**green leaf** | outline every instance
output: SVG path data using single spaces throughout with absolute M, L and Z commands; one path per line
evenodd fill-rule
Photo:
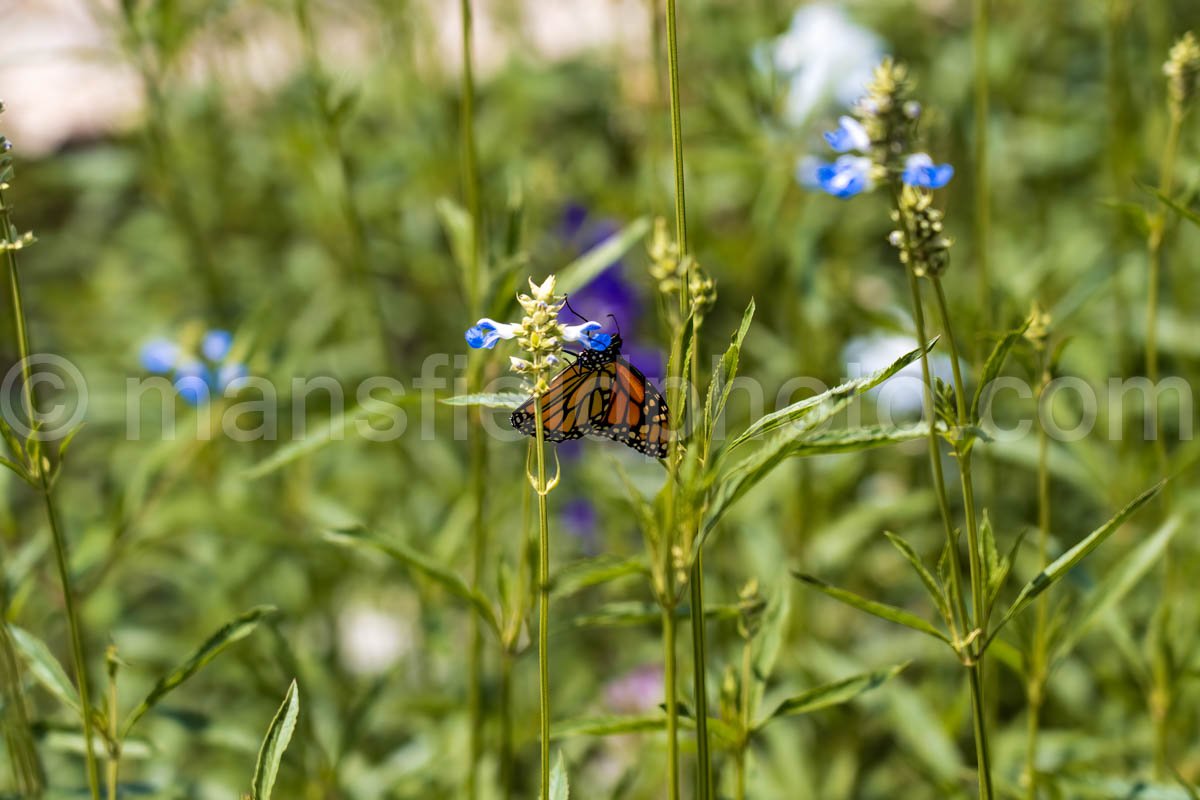
M 550 800 L 568 800 L 569 796 L 569 789 L 568 778 L 563 756 L 562 751 L 560 750 L 554 767 L 550 775 L 549 790 Z
M 979 522 L 978 531 L 979 562 L 982 567 L 984 583 L 989 598 L 992 594 L 994 585 L 998 578 L 1001 582 L 1004 577 L 999 575 L 1002 569 L 1002 559 L 997 548 L 994 531 L 988 512 L 984 509 Z M 1008 572 L 1005 567 L 1004 572 Z
M 604 736 L 657 731 L 665 729 L 667 719 L 660 713 L 631 716 L 604 716 L 584 718 L 563 721 L 554 725 L 551 731 L 551 739 L 559 739 L 580 736 Z
M 405 567 L 419 573 L 471 605 L 480 616 L 496 634 L 500 633 L 499 621 L 491 604 L 482 593 L 471 588 L 463 578 L 447 567 L 437 563 L 424 554 L 400 542 L 383 540 L 361 528 L 325 532 L 325 539 L 338 545 L 370 549 L 384 554 Z
M 925 565 L 914 549 L 903 539 L 894 533 L 886 531 L 883 533 L 911 565 L 923 584 L 945 622 L 949 625 L 951 620 L 951 610 L 947 596 L 943 587 Z
M 1022 588 L 1016 599 L 1006 612 L 988 638 L 989 641 L 1015 616 L 1025 609 L 1034 599 L 1061 579 L 1085 557 L 1120 527 L 1127 519 L 1161 491 L 1165 481 L 1162 481 L 1144 492 L 1128 504 L 1109 520 L 1090 534 L 1044 569 Z
M 623 256 L 650 231 L 651 223 L 649 217 L 641 217 L 631 223 L 614 236 L 610 237 L 569 264 L 558 272 L 557 291 L 561 293 L 570 293 L 581 288 Z
M 741 349 L 756 310 L 755 302 L 752 298 L 743 315 L 741 323 L 735 332 L 728 347 L 711 378 L 704 410 L 704 427 L 706 440 L 711 441 L 714 427 L 723 413 L 730 394 L 732 381 L 737 375 Z
M 977 387 L 971 404 L 969 420 L 977 426 L 980 422 L 979 412 L 985 394 L 999 375 L 1013 347 L 1022 339 L 1032 320 L 1032 317 L 1017 328 L 1006 333 L 996 344 L 984 364 L 979 383 Z
M 28 632 L 15 626 L 10 626 L 14 643 L 35 679 L 55 697 L 78 714 L 82 714 L 82 707 L 77 690 L 60 663 L 54 656 L 44 642 Z
M 258 754 L 252 785 L 252 800 L 270 800 L 281 761 L 295 730 L 299 713 L 299 696 L 296 680 L 293 678 L 282 703 L 269 727 Z
M 1103 578 L 1089 593 L 1086 599 L 1073 615 L 1073 621 L 1056 644 L 1055 659 L 1069 654 L 1082 638 L 1108 611 L 1117 606 L 1145 575 L 1163 554 L 1171 539 L 1182 526 L 1182 520 L 1175 515 L 1164 522 L 1153 535 L 1143 541 L 1130 553 L 1121 559 L 1118 565 L 1108 571 Z
M 852 592 L 832 586 L 817 578 L 797 571 L 792 571 L 793 576 L 829 596 L 846 604 L 882 619 L 908 627 L 951 644 L 949 637 L 923 618 L 902 609 L 865 598 Z
M 443 399 L 438 402 L 451 406 L 480 406 L 499 409 L 516 409 L 530 398 L 527 394 L 512 392 L 498 392 L 494 393 L 480 393 L 461 395 Z
M 644 559 L 636 557 L 621 557 L 606 555 L 596 557 L 585 559 L 566 565 L 553 574 L 550 579 L 552 597 L 559 598 L 568 596 L 585 588 L 605 583 L 629 576 L 649 573 Z
M 1176 199 L 1170 197 L 1159 190 L 1155 190 L 1154 193 L 1159 199 L 1186 219 L 1199 226 L 1200 226 L 1200 213 L 1189 209 Z
M 779 717 L 800 715 L 847 702 L 866 692 L 879 686 L 896 676 L 908 666 L 908 661 L 894 666 L 856 675 L 819 686 L 796 695 L 781 702 L 770 715 L 755 726 L 756 731 L 771 720 Z
M 887 367 L 865 376 L 852 380 L 814 396 L 803 399 L 784 408 L 766 415 L 750 425 L 730 446 L 735 448 L 748 441 L 793 425 L 819 410 L 819 420 L 824 421 L 857 397 L 882 383 L 929 351 L 937 343 L 935 338 L 924 347 L 919 347 L 902 356 Z M 815 427 L 810 423 L 806 428 Z
M 252 633 L 262 620 L 277 610 L 271 606 L 257 606 L 240 615 L 222 627 L 210 637 L 181 664 L 158 681 L 147 695 L 131 713 L 124 723 L 122 737 L 126 736 L 139 720 L 166 695 L 195 674 L 228 647 Z
M 875 425 L 847 431 L 793 432 L 775 437 L 765 446 L 735 465 L 719 479 L 719 487 L 708 508 L 702 530 L 693 547 L 693 555 L 705 542 L 710 532 L 729 509 L 780 464 L 789 458 L 861 451 L 914 440 L 928 435 L 928 429 L 923 426 L 896 428 Z

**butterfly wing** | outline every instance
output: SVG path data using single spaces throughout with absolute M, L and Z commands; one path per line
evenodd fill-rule
M 600 412 L 589 416 L 590 428 L 587 432 L 620 442 L 644 454 L 657 458 L 666 458 L 669 434 L 667 404 L 662 396 L 640 371 L 624 358 L 618 358 L 603 368 L 603 372 L 610 376 L 611 384 L 608 401 Z
M 554 443 L 581 438 L 592 431 L 591 419 L 601 414 L 608 403 L 611 393 L 612 377 L 604 369 L 585 369 L 577 363 L 556 374 L 541 397 L 542 415 L 545 440 Z M 510 422 L 515 429 L 527 436 L 536 437 L 535 398 L 531 398 L 511 413 Z

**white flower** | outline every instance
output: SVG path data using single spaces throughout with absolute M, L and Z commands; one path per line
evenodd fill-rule
M 801 126 L 822 106 L 832 100 L 843 106 L 850 106 L 861 97 L 884 53 L 882 40 L 873 32 L 856 24 L 849 18 L 840 4 L 831 2 L 817 2 L 797 9 L 788 31 L 760 48 L 755 55 L 760 65 L 770 68 L 789 84 L 783 117 L 791 125 Z
M 917 340 L 909 336 L 889 333 L 875 333 L 852 339 L 843 349 L 843 357 L 850 377 L 859 377 L 885 368 L 901 357 L 919 346 Z M 895 418 L 921 413 L 924 401 L 924 388 L 920 361 L 917 360 L 902 369 L 882 384 L 869 392 L 882 413 L 889 413 Z M 948 356 L 938 353 L 930 353 L 929 358 L 932 376 L 948 382 L 952 379 L 952 365 Z
M 412 650 L 414 646 L 412 625 L 400 615 L 387 613 L 371 605 L 358 603 L 347 607 L 339 613 L 337 620 L 338 649 L 341 659 L 348 672 L 363 675 L 380 674 L 390 669 L 406 654 Z

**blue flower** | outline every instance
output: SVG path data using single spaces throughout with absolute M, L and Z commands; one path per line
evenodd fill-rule
M 243 364 L 234 362 L 228 362 L 219 367 L 216 374 L 216 386 L 219 390 L 223 391 L 229 387 L 233 382 L 247 377 L 248 373 L 247 367 Z
M 140 354 L 140 360 L 144 368 L 149 372 L 162 374 L 169 372 L 175 368 L 180 356 L 180 349 L 177 344 L 164 338 L 159 338 L 146 343 L 142 348 Z
M 842 155 L 834 163 L 822 163 L 816 170 L 816 184 L 824 191 L 836 197 L 846 199 L 873 188 L 872 170 L 873 166 L 869 158 L 862 156 Z
M 954 175 L 953 165 L 947 164 L 936 165 L 927 153 L 915 153 L 907 157 L 902 179 L 905 184 L 919 188 L 932 189 L 938 189 L 947 185 Z
M 589 349 L 596 350 L 604 350 L 611 345 L 612 337 L 608 334 L 599 332 L 602 326 L 597 322 L 591 320 L 579 325 L 563 327 L 563 340 L 571 342 L 579 342 Z
M 229 352 L 232 344 L 233 338 L 229 331 L 217 329 L 206 332 L 201 344 L 201 351 L 205 358 L 214 362 L 219 362 L 225 359 Z
M 862 152 L 868 151 L 871 145 L 870 138 L 862 124 L 857 120 L 848 116 L 841 116 L 839 120 L 839 127 L 835 130 L 824 133 L 825 140 L 835 152 L 844 153 L 853 151 Z
M 516 337 L 518 324 L 499 323 L 487 318 L 483 318 L 465 332 L 465 338 L 470 347 L 476 349 L 492 349 L 500 339 L 511 339 Z
M 198 406 L 208 401 L 210 390 L 210 374 L 206 367 L 199 361 L 189 361 L 179 366 L 177 370 L 174 385 L 181 398 L 190 405 Z

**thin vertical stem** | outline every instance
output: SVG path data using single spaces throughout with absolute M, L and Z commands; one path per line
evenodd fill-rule
M 56 562 L 62 589 L 71 645 L 73 666 L 79 693 L 85 742 L 85 760 L 89 787 L 93 800 L 100 800 L 100 787 L 98 765 L 94 749 L 92 711 L 87 673 L 87 661 L 69 565 L 68 542 L 59 520 L 59 515 L 53 494 L 50 475 L 45 466 L 39 446 L 35 451 L 35 466 L 49 527 L 51 531 Z M 31 350 L 20 284 L 17 259 L 14 249 L 4 248 L 9 278 L 9 287 L 22 375 L 23 402 L 32 422 L 36 409 L 30 360 Z M 12 245 L 15 233 L 2 190 L 0 192 L 0 240 Z
M 662 609 L 662 629 L 664 656 L 664 689 L 667 719 L 668 777 L 668 800 L 679 800 L 680 790 L 678 767 L 678 713 L 676 691 L 676 660 L 675 637 L 676 623 L 674 606 L 663 604 Z
M 988 74 L 988 56 L 989 0 L 975 0 L 973 36 L 974 65 L 974 140 L 973 157 L 975 172 L 974 233 L 974 249 L 981 329 L 990 330 L 992 312 L 989 257 L 990 213 L 988 154 L 989 83 Z
M 545 467 L 545 432 L 542 417 L 541 394 L 535 394 L 534 413 L 536 424 L 537 497 L 539 533 L 539 619 L 538 642 L 540 742 L 540 800 L 549 800 L 550 758 L 549 754 L 550 732 L 549 668 L 548 661 L 549 583 L 549 545 L 546 472 Z
M 499 689 L 500 743 L 500 754 L 499 775 L 501 795 L 505 800 L 512 800 L 514 793 L 513 781 L 514 777 L 512 701 L 512 677 L 513 655 L 506 649 L 501 656 L 500 683 Z
M 706 630 L 704 608 L 703 569 L 703 551 L 698 551 L 691 572 L 691 623 L 692 627 L 694 700 L 696 708 L 697 776 L 696 796 L 698 800 L 707 800 L 711 797 L 712 781 L 711 759 L 707 729 L 708 706 L 707 701 L 706 660 Z
M 676 0 L 666 0 L 666 17 L 671 128 L 673 151 L 675 188 L 676 238 L 680 248 L 681 257 L 687 253 L 687 232 L 681 114 L 679 87 L 678 39 L 676 13 Z
M 117 800 L 121 751 L 120 735 L 118 725 L 118 694 L 115 646 L 110 646 L 108 659 L 109 665 L 108 673 L 109 679 L 108 691 L 109 755 L 107 766 L 107 800 Z
M 470 232 L 471 237 L 466 291 L 470 319 L 481 317 L 483 304 L 481 192 L 477 153 L 474 111 L 473 24 L 471 0 L 460 0 L 462 60 L 462 77 L 460 107 L 460 129 L 463 169 L 463 191 L 471 223 Z M 482 705 L 483 657 L 483 625 L 477 614 L 471 617 L 468 673 L 470 749 L 466 796 L 471 800 L 476 797 L 479 767 L 483 746 L 484 715 Z M 469 455 L 474 505 L 472 540 L 472 587 L 479 591 L 487 556 L 486 483 L 487 442 L 477 416 L 473 418 Z M 468 392 L 477 392 L 482 381 L 482 359 L 476 355 L 468 370 Z
M 1036 767 L 1037 746 L 1040 730 L 1040 714 L 1044 699 L 1046 667 L 1046 637 L 1049 613 L 1049 599 L 1044 593 L 1037 601 L 1035 622 L 1027 688 L 1027 734 L 1025 771 L 1027 800 L 1037 800 L 1038 782 Z M 1050 517 L 1048 455 L 1049 439 L 1045 426 L 1039 426 L 1037 482 L 1038 486 L 1038 541 L 1039 567 L 1044 568 L 1048 560 Z M 1040 405 L 1049 377 L 1043 351 L 1041 377 L 1037 398 Z

